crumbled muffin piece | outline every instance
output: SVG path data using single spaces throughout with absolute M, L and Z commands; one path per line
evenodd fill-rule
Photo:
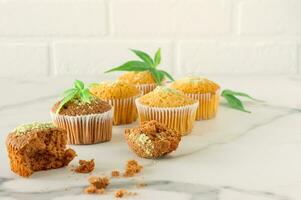
M 115 170 L 111 172 L 111 176 L 116 178 L 120 177 L 120 172 L 116 170 Z
M 104 188 L 98 189 L 94 186 L 92 185 L 90 185 L 84 189 L 84 193 L 89 194 L 104 194 L 105 190 Z
M 117 198 L 121 198 L 125 196 L 125 195 L 128 196 L 133 196 L 138 194 L 135 192 L 130 192 L 124 189 L 119 189 L 119 190 L 115 192 L 115 197 Z
M 154 120 L 150 121 L 141 122 L 141 126 L 134 128 L 125 130 L 125 137 L 130 148 L 139 156 L 145 158 L 157 158 L 165 155 L 177 149 L 178 145 L 181 140 L 181 136 L 180 133 L 173 129 L 168 128 L 164 125 Z
M 84 192 L 87 194 L 103 194 L 105 192 L 105 188 L 109 185 L 109 179 L 106 177 L 100 178 L 102 177 L 90 177 L 88 180 L 90 184 L 89 186 L 84 189 Z
M 139 173 L 141 172 L 139 171 L 141 171 L 143 167 L 142 166 L 138 164 L 138 162 L 134 160 L 131 160 L 127 162 L 126 169 L 123 175 L 125 177 L 131 177 Z
M 105 188 L 109 185 L 109 179 L 106 177 L 100 178 L 102 177 L 98 177 L 94 176 L 96 177 L 90 177 L 88 180 L 90 184 L 94 186 L 98 189 Z
M 188 97 L 182 92 L 175 89 L 164 86 L 157 86 L 153 91 L 141 97 L 140 96 L 139 103 L 141 103 L 141 104 L 153 107 L 166 107 L 168 108 L 173 107 L 177 107 L 195 104 L 197 102 L 196 101 Z
M 121 189 L 115 192 L 115 197 L 117 198 L 121 198 L 128 192 L 124 189 Z
M 36 171 L 54 169 L 66 166 L 71 162 L 76 155 L 75 151 L 71 149 L 66 149 L 67 138 L 67 134 L 65 130 L 57 127 L 50 123 L 46 123 L 34 122 L 34 123 L 22 125 L 17 127 L 13 132 L 8 135 L 6 142 L 7 149 L 10 162 L 11 170 L 19 175 L 24 177 L 28 177 Z
M 79 160 L 79 164 L 75 170 L 75 172 L 80 173 L 89 173 L 93 171 L 95 166 L 95 164 L 94 159 L 89 160 L 91 161 L 85 160 Z

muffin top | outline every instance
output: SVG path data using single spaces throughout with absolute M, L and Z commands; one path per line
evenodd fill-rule
M 135 85 L 127 83 L 116 81 L 118 82 L 102 82 L 99 84 L 93 86 L 90 90 L 91 93 L 101 99 L 107 100 L 112 99 L 121 99 L 133 97 L 139 95 L 140 93 L 139 89 L 135 87 Z
M 27 134 L 36 131 L 50 130 L 56 128 L 56 126 L 52 123 L 48 123 L 35 122 L 31 123 L 25 124 L 20 125 L 14 129 L 15 134 L 18 136 L 26 135 Z
M 84 102 L 79 98 L 75 98 L 63 105 L 61 109 L 59 110 L 58 114 L 62 115 L 73 116 L 87 115 L 94 114 L 98 114 L 106 112 L 110 110 L 112 106 L 108 103 L 96 97 L 91 97 L 91 98 L 90 102 Z M 59 107 L 61 101 L 57 101 L 52 108 L 52 112 L 55 113 Z
M 57 127 L 52 123 L 48 123 L 34 122 L 27 124 L 23 124 L 15 128 L 8 136 L 6 142 L 7 145 L 12 146 L 15 150 L 19 149 L 19 150 L 26 146 L 30 145 L 32 148 L 41 146 L 45 145 L 39 142 L 39 138 L 48 133 L 55 132 L 65 133 L 66 132 L 62 129 Z
M 156 82 L 153 77 L 150 71 L 143 71 L 139 72 L 127 72 L 122 75 L 117 79 L 122 82 L 138 85 L 145 84 L 155 84 Z
M 125 130 L 125 134 L 126 138 L 137 145 L 142 149 L 144 154 L 147 153 L 146 157 L 155 157 L 163 155 L 172 151 L 176 149 L 181 139 L 181 136 L 176 130 L 168 128 L 165 125 L 154 120 L 146 121 L 142 122 L 140 126 L 135 128 L 127 129 Z
M 140 98 L 139 101 L 141 104 L 146 105 L 153 107 L 177 107 L 189 105 L 196 103 L 196 101 L 184 95 L 184 93 L 175 89 L 163 86 L 157 86 L 156 89 Z
M 173 82 L 170 86 L 173 88 L 181 91 L 185 93 L 215 93 L 220 87 L 219 85 L 205 78 L 199 77 L 186 77 Z

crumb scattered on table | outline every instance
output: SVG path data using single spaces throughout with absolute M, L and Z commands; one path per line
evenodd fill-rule
M 120 177 L 120 172 L 116 170 L 115 170 L 111 172 L 111 176 L 116 178 Z
M 115 197 L 117 198 L 121 198 L 125 196 L 125 195 L 128 196 L 133 196 L 138 194 L 135 192 L 128 192 L 127 190 L 123 189 L 119 189 L 119 190 L 115 192 Z
M 90 177 L 88 180 L 90 184 L 89 186 L 84 189 L 84 192 L 87 194 L 103 194 L 105 192 L 105 188 L 109 185 L 109 179 L 106 177 L 100 178 L 102 177 L 98 177 L 94 176 L 96 177 Z
M 89 160 L 91 161 L 87 160 L 79 160 L 79 165 L 76 167 L 75 172 L 80 173 L 89 173 L 93 171 L 95 167 L 95 164 L 94 159 Z
M 127 163 L 125 172 L 124 172 L 123 176 L 126 177 L 131 177 L 141 172 L 141 171 L 143 167 L 140 165 L 139 165 L 137 161 L 133 160 L 129 160 Z
M 145 183 L 140 183 L 135 186 L 138 188 L 146 187 L 148 185 Z

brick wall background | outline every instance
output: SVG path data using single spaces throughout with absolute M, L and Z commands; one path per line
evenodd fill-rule
M 120 64 L 124 61 L 134 57 L 127 49 L 135 48 L 154 53 L 158 47 L 162 47 L 162 67 L 176 75 L 183 74 L 256 74 L 261 75 L 300 74 L 301 44 L 301 0 L 296 0 L 0 0 L 0 77 L 35 77 L 90 75 L 101 74 L 106 69 Z

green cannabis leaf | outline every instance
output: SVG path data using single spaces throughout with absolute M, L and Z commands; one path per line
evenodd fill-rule
M 244 112 L 251 113 L 250 111 L 246 110 L 243 104 L 236 96 L 239 96 L 248 98 L 255 101 L 262 102 L 262 100 L 259 100 L 252 97 L 246 93 L 233 91 L 228 89 L 224 89 L 226 90 L 223 90 L 221 96 L 225 98 L 229 105 L 229 106 L 233 108 Z
M 69 89 L 65 90 L 62 95 L 63 97 L 56 112 L 58 114 L 61 109 L 64 105 L 70 101 L 75 98 L 79 98 L 82 102 L 89 103 L 91 102 L 92 95 L 90 93 L 88 88 L 86 87 L 85 86 L 83 82 L 79 80 L 75 80 L 74 83 L 74 87 Z
M 129 61 L 125 63 L 120 66 L 113 68 L 105 72 L 106 73 L 116 71 L 139 71 L 137 72 L 144 71 L 149 71 L 152 75 L 157 84 L 160 85 L 165 77 L 166 77 L 172 81 L 174 81 L 173 77 L 167 72 L 163 70 L 158 70 L 157 67 L 160 64 L 161 60 L 161 49 L 159 48 L 156 52 L 153 60 L 148 54 L 144 52 L 139 50 L 131 49 L 130 50 L 138 56 L 141 60 L 142 61 L 132 60 L 134 61 Z

